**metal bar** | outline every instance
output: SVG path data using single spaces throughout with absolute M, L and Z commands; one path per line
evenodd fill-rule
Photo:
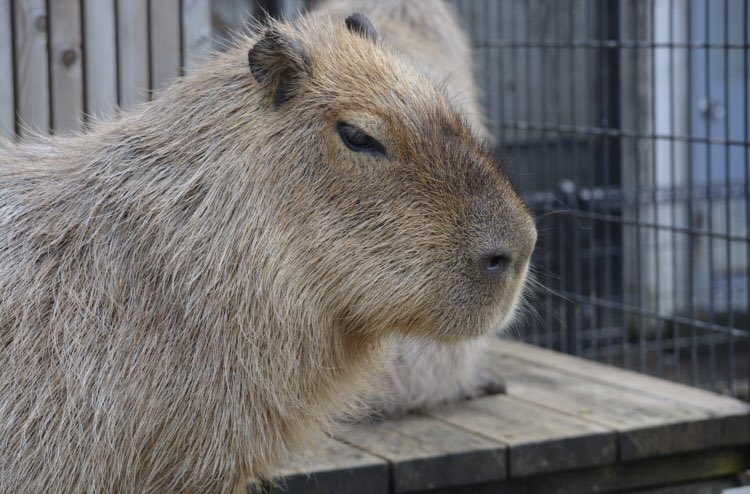
M 643 132 L 631 130 L 625 130 L 617 128 L 566 125 L 564 124 L 538 124 L 527 121 L 517 120 L 501 120 L 497 125 L 507 129 L 528 130 L 540 130 L 564 134 L 579 134 L 584 136 L 593 135 L 600 135 L 621 138 L 630 138 L 634 139 L 651 138 L 662 140 L 673 140 L 696 144 L 704 144 L 734 146 L 742 148 L 746 147 L 747 143 L 743 140 L 700 137 L 685 135 L 651 134 L 647 132 Z
M 603 108 L 602 119 L 602 128 L 610 128 L 615 121 L 615 128 L 619 127 L 616 123 L 619 118 L 619 114 L 615 109 L 610 116 L 610 107 L 613 100 L 619 93 L 619 52 L 611 47 L 601 46 L 600 48 L 603 58 L 602 104 Z M 602 39 L 607 40 L 612 36 L 617 37 L 618 19 L 616 15 L 616 2 L 608 1 L 603 3 L 601 13 Z M 608 135 L 602 135 L 603 142 L 604 180 L 605 185 L 609 187 L 613 185 L 611 174 L 612 156 L 618 156 L 618 146 L 612 146 L 613 139 Z M 613 264 L 610 257 L 606 262 L 605 277 L 605 297 L 610 300 L 614 295 Z M 617 225 L 616 221 L 603 220 L 605 227 L 605 251 L 610 254 L 613 244 L 613 225 Z M 610 365 L 614 363 L 613 352 L 609 351 L 607 361 Z M 611 320 L 615 319 L 614 314 L 623 314 L 611 310 L 607 312 Z M 607 341 L 609 349 L 613 348 L 611 334 Z M 614 8 L 610 8 L 610 4 L 614 4 Z
M 664 351 L 677 351 L 681 349 L 690 348 L 691 345 L 691 341 L 689 337 L 681 337 L 683 338 L 666 340 L 661 345 L 656 341 L 651 341 L 646 343 L 647 352 L 658 352 L 660 349 Z M 697 337 L 698 344 L 706 346 L 709 344 L 709 340 L 715 336 L 708 334 Z M 598 331 L 598 333 L 603 333 L 612 332 L 612 328 L 603 328 Z M 583 355 L 585 357 L 595 359 L 592 353 L 588 352 Z M 590 337 L 595 338 L 601 335 L 600 334 L 595 333 Z M 674 376 L 674 380 L 681 380 L 675 376 Z
M 567 238 L 568 234 L 567 228 L 569 224 L 562 217 L 558 216 L 558 227 L 560 237 L 558 247 L 558 259 L 564 261 L 559 264 L 559 282 L 557 287 L 561 290 L 566 289 L 568 260 Z M 558 302 L 560 310 L 562 331 L 565 336 L 562 340 L 562 351 L 570 353 L 574 348 L 572 341 L 572 330 L 567 316 L 569 308 L 565 300 L 559 298 Z M 562 122 L 562 103 L 559 84 L 554 84 L 553 89 L 554 103 L 556 107 L 556 120 L 559 126 Z M 560 133 L 556 141 L 556 161 L 557 177 L 562 177 L 562 159 L 563 137 Z M 556 16 L 553 30 L 555 42 L 559 42 L 561 38 L 561 28 L 562 16 Z M 564 76 L 561 68 L 560 57 L 554 57 L 554 76 L 560 82 Z
M 745 200 L 746 234 L 750 238 L 750 87 L 750 47 L 747 46 L 750 39 L 750 9 L 746 0 L 743 4 L 743 27 L 745 48 L 743 51 L 743 72 L 744 88 L 743 107 L 745 139 L 747 145 L 744 152 L 745 160 L 745 184 L 746 196 Z M 750 247 L 746 247 L 746 288 L 747 294 L 746 319 L 750 321 Z M 749 337 L 745 345 L 746 351 L 745 359 L 747 365 L 748 385 L 747 393 L 750 397 L 750 338 Z
M 537 48 L 542 47 L 550 49 L 578 49 L 601 48 L 611 48 L 619 50 L 639 50 L 659 48 L 680 49 L 713 49 L 736 50 L 744 50 L 749 47 L 746 43 L 662 43 L 631 41 L 617 40 L 618 41 L 607 40 L 598 42 L 596 41 L 574 41 L 570 42 L 550 41 L 516 41 L 488 40 L 480 45 L 487 46 L 489 45 L 501 48 Z
M 652 222 L 659 225 L 659 207 L 657 199 L 657 190 L 659 186 L 657 169 L 659 165 L 657 155 L 657 141 L 653 136 L 656 132 L 657 119 L 656 104 L 656 52 L 653 48 L 649 52 L 651 61 L 650 68 L 651 74 L 650 83 L 653 95 L 650 114 L 652 131 L 650 139 L 651 153 L 651 177 L 653 194 L 651 198 L 653 217 Z M 652 246 L 654 281 L 654 307 L 657 314 L 661 313 L 660 301 L 661 283 L 660 277 L 661 267 L 658 259 L 660 251 L 660 228 L 649 228 L 653 234 L 653 242 Z M 651 0 L 650 11 L 650 41 L 656 40 L 656 0 Z M 663 360 L 663 354 L 660 350 L 656 356 L 656 374 L 660 376 L 664 375 Z M 658 321 L 654 321 L 656 328 L 656 339 L 659 344 L 663 343 L 662 326 Z
M 573 214 L 580 219 L 594 219 L 617 222 L 625 226 L 637 226 L 652 228 L 695 236 L 700 236 L 711 237 L 715 239 L 725 240 L 735 242 L 750 243 L 750 239 L 739 236 L 716 233 L 710 231 L 684 227 L 677 227 L 660 225 L 642 221 L 624 219 L 616 215 L 603 213 L 590 213 L 586 210 L 580 209 L 570 209 L 569 213 Z
M 638 85 L 640 68 L 639 61 L 641 49 L 634 49 L 633 54 L 633 69 L 632 73 L 633 97 L 635 104 L 635 128 L 642 128 L 641 115 L 641 98 L 637 89 Z M 638 313 L 637 322 L 639 357 L 639 372 L 646 372 L 645 351 L 645 336 L 642 316 Z M 641 202 L 636 200 L 635 205 L 636 220 L 634 225 L 635 229 L 637 259 L 642 262 L 644 258 L 642 250 L 643 244 L 641 236 Z M 631 140 L 635 160 L 635 191 L 640 190 L 642 166 L 640 148 L 641 138 L 635 138 Z M 636 269 L 636 300 L 639 306 L 643 306 L 643 267 L 639 265 Z M 640 30 L 639 10 L 640 0 L 633 3 L 634 12 L 633 17 L 634 39 L 638 41 Z
M 697 381 L 697 368 L 694 364 L 697 359 L 696 327 L 694 323 L 696 319 L 694 287 L 694 275 L 693 270 L 688 269 L 688 301 L 690 317 L 688 325 L 690 329 L 691 347 L 691 381 L 694 385 Z M 693 95 L 692 90 L 692 70 L 693 50 L 689 49 L 687 62 L 688 70 L 687 92 L 690 103 Z M 693 174 L 692 145 L 687 155 L 687 182 L 691 187 L 693 183 Z M 687 225 L 694 225 L 693 204 L 692 197 L 689 194 L 687 209 Z M 688 37 L 692 36 L 692 11 L 691 4 L 688 0 L 687 5 L 687 29 Z M 691 235 L 688 239 L 688 259 L 693 259 L 694 255 L 694 239 Z M 692 135 L 692 121 L 688 118 L 688 134 Z
M 596 221 L 592 221 L 588 230 L 588 236 L 587 240 L 589 249 L 588 256 L 588 290 L 590 298 L 597 292 L 596 271 L 596 263 L 598 252 L 596 240 Z M 595 164 L 593 138 L 589 137 L 587 141 L 587 151 L 588 187 L 593 189 L 595 185 Z M 594 95 L 592 60 L 595 50 L 590 48 L 586 53 L 586 67 L 585 71 L 586 77 L 586 94 Z M 590 0 L 585 3 L 585 38 L 590 39 L 593 35 L 593 4 Z M 596 307 L 593 303 L 589 305 L 590 310 L 589 329 L 594 332 L 598 324 L 598 314 Z M 594 121 L 594 106 L 590 100 L 586 100 L 585 104 L 587 121 L 591 125 Z M 595 361 L 599 359 L 599 340 L 595 338 L 592 348 Z M 589 201 L 587 209 L 591 212 L 594 203 Z
M 583 268 L 581 257 L 581 226 L 576 222 L 571 229 L 573 238 L 571 251 L 573 276 L 573 290 L 577 293 L 581 293 L 581 272 Z M 582 351 L 581 328 L 582 324 L 581 315 L 581 304 L 569 304 L 568 320 L 570 321 L 569 326 L 573 328 L 572 343 L 574 347 L 573 355 L 580 355 Z M 578 81 L 571 80 L 569 85 L 570 101 L 570 117 L 571 123 L 575 124 L 577 120 L 577 109 L 575 89 Z M 569 36 L 572 42 L 574 38 L 576 9 L 572 1 L 568 10 L 569 16 Z M 581 180 L 580 167 L 571 165 L 569 175 L 577 188 Z M 579 158 L 576 142 L 570 141 L 571 164 L 579 163 Z M 578 74 L 575 53 L 571 49 L 570 54 L 570 74 Z
M 731 333 L 734 337 L 746 339 L 750 338 L 750 335 L 745 328 L 732 328 L 717 324 L 698 320 L 682 316 L 662 316 L 650 310 L 637 306 L 614 302 L 602 299 L 598 297 L 589 297 L 569 291 L 562 290 L 556 293 L 559 297 L 568 299 L 573 302 L 586 303 L 590 301 L 598 306 L 613 309 L 635 315 L 639 315 L 664 322 L 677 323 L 690 326 L 694 330 L 698 329 L 724 335 Z
M 543 294 L 545 305 L 549 309 L 545 311 L 546 339 L 545 343 L 547 348 L 553 348 L 553 326 L 552 301 L 551 294 L 547 291 Z M 551 151 L 548 132 L 540 129 L 539 131 L 545 140 L 541 147 L 542 151 L 542 157 L 543 169 L 551 169 Z M 545 286 L 552 286 L 553 282 L 552 275 L 552 270 L 553 256 L 552 251 L 549 247 L 545 246 L 544 252 Z M 541 106 L 540 115 L 541 121 L 547 121 L 547 112 L 548 104 L 546 87 L 540 91 L 541 95 Z M 540 59 L 540 71 L 542 80 L 547 80 L 547 65 L 546 61 L 548 56 L 546 48 L 542 48 Z M 546 173 L 542 175 L 542 180 L 545 185 L 545 190 L 554 190 L 555 188 L 551 174 Z
M 708 318 L 713 324 L 716 308 L 716 300 L 713 280 L 715 279 L 716 266 L 714 264 L 714 237 L 708 236 L 708 277 L 711 281 L 708 285 Z M 713 96 L 711 92 L 711 52 L 710 48 L 703 48 L 706 70 L 704 75 L 706 84 L 706 101 L 711 101 Z M 708 371 L 712 390 L 716 391 L 716 344 L 712 341 L 709 347 L 709 364 Z M 711 144 L 706 144 L 706 156 L 707 170 L 706 189 L 710 192 L 706 195 L 710 196 L 713 184 L 712 149 Z M 711 38 L 711 9 L 706 1 L 704 20 L 707 40 Z M 708 224 L 708 230 L 713 231 L 713 202 L 710 198 L 706 204 Z M 706 118 L 706 136 L 710 139 L 712 134 L 711 130 L 712 126 L 711 120 Z
M 724 241 L 726 261 L 726 283 L 727 299 L 728 327 L 734 326 L 734 314 L 732 290 L 731 283 L 732 277 L 730 276 L 732 263 L 731 241 Z M 727 335 L 727 379 L 730 393 L 734 394 L 734 386 L 732 369 L 734 357 L 733 354 L 733 339 L 731 333 Z M 730 109 L 729 72 L 729 54 L 726 50 L 724 53 L 724 84 L 725 106 Z M 725 187 L 729 190 L 730 184 L 730 147 L 724 146 L 725 174 Z M 725 43 L 729 41 L 729 1 L 724 0 L 724 37 Z M 731 215 L 730 199 L 727 195 L 725 199 L 725 230 L 728 235 L 732 230 L 730 221 Z M 725 135 L 729 136 L 729 111 L 726 111 L 724 123 L 725 129 Z
M 670 73 L 670 89 L 669 93 L 670 101 L 669 107 L 670 111 L 669 119 L 670 119 L 669 127 L 671 134 L 675 134 L 676 119 L 675 114 L 676 109 L 675 100 L 675 95 L 676 89 L 674 71 L 675 64 L 674 49 L 669 49 L 669 61 L 670 65 L 673 69 Z M 672 225 L 677 225 L 676 188 L 676 175 L 675 171 L 676 153 L 676 140 L 670 139 L 670 173 L 672 197 L 671 203 Z M 677 236 L 678 232 L 673 228 L 669 230 L 672 232 L 672 272 L 673 284 L 672 288 L 673 308 L 677 306 L 677 297 L 679 286 L 677 273 L 679 268 L 677 258 Z M 674 0 L 669 0 L 669 38 L 670 42 L 674 43 L 675 32 L 674 19 L 675 15 L 674 6 Z M 673 364 L 676 379 L 680 380 L 681 374 L 680 348 L 676 347 L 673 356 Z M 673 339 L 680 339 L 680 324 L 673 324 Z

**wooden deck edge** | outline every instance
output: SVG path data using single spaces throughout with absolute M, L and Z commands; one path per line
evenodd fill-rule
M 736 475 L 750 467 L 750 448 L 725 448 L 718 450 L 699 452 L 654 459 L 637 461 L 535 476 L 510 478 L 500 482 L 470 485 L 462 488 L 424 491 L 420 494 L 530 494 L 545 493 L 566 494 L 611 493 L 627 491 L 713 479 L 720 479 Z
M 278 485 L 266 488 L 259 492 L 252 492 L 249 494 L 271 494 L 294 493 L 317 494 L 339 493 L 384 494 L 391 492 L 390 487 L 391 482 L 390 465 L 383 463 L 345 469 L 334 469 L 318 471 L 307 474 L 295 474 L 279 480 Z

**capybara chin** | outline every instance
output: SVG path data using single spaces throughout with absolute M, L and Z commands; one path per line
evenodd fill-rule
M 395 333 L 421 335 L 448 342 L 477 337 L 508 316 L 515 304 L 535 238 L 534 224 L 501 170 L 450 105 L 444 93 L 383 44 L 364 15 L 306 17 L 292 23 L 272 23 L 165 91 L 158 99 L 85 134 L 0 149 L 0 457 L 0 492 L 242 492 L 250 480 L 266 477 L 276 458 L 330 425 L 334 416 L 352 409 L 382 355 L 382 339 Z

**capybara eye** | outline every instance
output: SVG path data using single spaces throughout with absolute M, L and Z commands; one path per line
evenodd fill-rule
M 357 126 L 342 122 L 337 123 L 337 130 L 344 144 L 351 150 L 355 152 L 368 154 L 378 156 L 387 156 L 386 150 L 384 145 L 366 133 Z

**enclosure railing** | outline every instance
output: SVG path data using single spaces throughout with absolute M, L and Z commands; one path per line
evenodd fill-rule
M 533 343 L 747 398 L 750 351 L 750 231 L 749 46 L 750 14 L 746 0 L 490 0 L 457 2 L 474 40 L 490 126 L 530 205 L 535 209 L 541 234 L 535 265 L 540 286 L 531 305 L 535 314 L 518 333 Z

